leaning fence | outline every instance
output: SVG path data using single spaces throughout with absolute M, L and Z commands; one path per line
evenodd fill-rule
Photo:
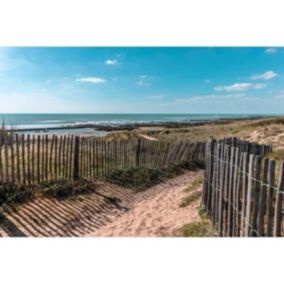
M 134 167 L 161 168 L 176 164 L 177 165 L 187 161 L 191 161 L 204 160 L 206 142 L 201 142 L 192 143 L 187 140 L 176 143 L 165 143 L 157 141 L 150 141 L 143 139 L 119 140 L 109 141 L 92 137 L 83 137 L 68 135 L 60 136 L 54 135 L 50 136 L 46 135 L 20 135 L 16 134 L 11 138 L 2 137 L 0 147 L 0 184 L 36 184 L 45 181 L 64 179 L 90 179 L 106 175 L 112 171 L 119 169 Z
M 283 209 L 282 198 L 284 191 L 284 163 L 278 168 L 275 161 L 268 158 L 267 155 L 272 149 L 270 145 L 262 145 L 252 144 L 242 141 L 227 144 L 225 140 L 211 140 L 207 142 L 205 158 L 205 175 L 202 198 L 202 204 L 208 212 L 220 236 L 241 236 L 245 237 L 252 236 L 281 236 L 283 232 L 282 215 L 283 217 L 282 207 Z M 279 181 L 275 182 L 277 176 Z

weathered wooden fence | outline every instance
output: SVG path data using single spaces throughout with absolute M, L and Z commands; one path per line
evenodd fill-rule
M 276 162 L 265 157 L 272 149 L 270 145 L 262 145 L 252 144 L 242 141 L 236 141 L 228 143 L 225 139 L 221 141 L 211 140 L 207 143 L 205 159 L 205 175 L 202 199 L 202 206 L 204 206 L 210 215 L 215 226 L 221 236 L 280 236 L 283 232 L 282 221 L 283 211 L 282 198 L 284 190 L 284 164 L 280 164 L 280 169 L 276 166 Z M 274 182 L 277 175 L 279 180 L 277 184 Z
M 127 141 L 120 140 L 108 141 L 91 137 L 63 136 L 50 136 L 22 135 L 20 136 L 16 134 L 12 139 L 1 138 L 2 143 L 0 146 L 0 184 L 34 184 L 52 180 L 65 179 L 91 179 L 99 176 L 103 176 L 116 169 L 120 169 L 132 167 L 141 167 L 158 168 L 167 167 L 173 164 L 180 164 L 186 161 L 204 160 L 206 142 L 192 143 L 188 141 L 183 141 L 179 143 L 164 143 L 156 141 L 150 141 L 142 139 L 135 139 Z

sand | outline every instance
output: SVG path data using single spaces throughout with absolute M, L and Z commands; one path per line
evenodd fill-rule
M 0 215 L 1 219 L 0 230 L 0 237 L 14 236 L 51 237 L 64 237 L 101 236 L 174 236 L 175 230 L 184 224 L 195 220 L 198 216 L 198 203 L 192 206 L 185 208 L 180 208 L 179 205 L 182 197 L 188 194 L 183 192 L 184 188 L 188 186 L 196 177 L 202 174 L 202 171 L 194 172 L 189 171 L 177 177 L 166 181 L 143 192 L 135 193 L 131 190 L 101 181 L 95 181 L 97 187 L 96 192 L 88 194 L 81 195 L 75 198 L 59 201 L 54 199 L 42 198 L 38 198 L 15 209 Z M 117 197 L 117 203 L 110 202 L 106 197 Z
M 158 139 L 154 137 L 144 134 L 138 134 L 140 137 L 146 139 L 144 140 L 154 141 L 158 141 Z
M 131 210 L 112 222 L 90 234 L 87 236 L 112 237 L 157 237 L 166 236 L 170 237 L 179 235 L 179 230 L 184 224 L 194 222 L 199 220 L 198 210 L 200 201 L 198 200 L 186 207 L 180 207 L 180 202 L 184 197 L 190 195 L 184 189 L 203 172 L 198 172 L 189 172 L 172 180 L 164 185 L 162 190 L 159 190 L 160 185 L 151 189 L 152 193 L 158 193 L 155 195 L 150 195 L 144 200 L 143 200 Z M 201 188 L 196 189 L 201 191 Z

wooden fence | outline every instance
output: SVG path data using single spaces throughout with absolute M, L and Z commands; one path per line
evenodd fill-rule
M 202 204 L 210 215 L 215 226 L 221 236 L 240 236 L 244 237 L 253 236 L 281 236 L 283 233 L 282 221 L 283 211 L 282 198 L 284 190 L 284 164 L 282 163 L 278 169 L 276 162 L 266 157 L 272 149 L 270 145 L 259 145 L 239 142 L 226 144 L 226 140 L 219 141 L 209 140 L 206 147 L 205 164 L 205 175 L 202 198 Z M 274 182 L 277 176 L 279 180 L 277 184 Z
M 110 141 L 91 137 L 65 136 L 58 136 L 22 135 L 20 136 L 16 134 L 13 138 L 6 139 L 2 136 L 0 147 L 0 184 L 36 184 L 45 181 L 64 179 L 91 179 L 100 176 L 104 176 L 114 170 L 135 167 L 162 168 L 188 161 L 204 160 L 206 142 L 191 143 L 187 140 L 179 143 L 163 143 L 156 141 L 150 141 L 142 139 L 135 139 L 127 141 L 120 140 Z

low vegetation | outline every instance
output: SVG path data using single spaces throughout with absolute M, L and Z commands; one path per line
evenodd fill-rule
M 141 167 L 139 168 L 134 167 L 126 169 L 122 169 L 116 170 L 110 173 L 106 176 L 106 180 L 111 183 L 130 188 L 133 188 L 137 190 L 144 190 L 161 182 L 169 178 L 175 177 L 181 174 L 186 170 L 190 170 L 194 171 L 198 169 L 201 163 L 191 162 L 185 162 L 178 166 L 174 165 L 170 167 L 161 169 Z
M 204 177 L 202 176 L 200 176 L 197 178 L 190 184 L 188 186 L 185 190 L 185 192 L 190 192 L 197 189 L 199 187 L 203 184 Z
M 2 207 L 3 208 L 16 206 L 24 203 L 29 201 L 34 197 L 35 193 L 35 191 L 33 187 L 28 187 L 21 185 L 22 186 L 7 184 L 1 184 L 0 187 L 0 208 Z
M 185 237 L 210 237 L 211 235 L 211 226 L 210 221 L 206 221 L 202 220 L 203 221 L 194 222 L 189 224 L 185 224 L 182 228 L 182 236 Z
M 269 158 L 272 159 L 276 160 L 276 162 L 284 161 L 284 149 L 275 149 L 269 154 Z
M 42 183 L 40 188 L 40 192 L 43 196 L 51 198 L 55 198 L 59 200 L 63 200 L 71 197 L 75 197 L 79 195 L 86 194 L 96 191 L 96 187 L 95 183 L 84 180 L 73 182 L 75 181 L 64 180 L 60 180 L 58 181 L 50 182 L 46 183 Z
M 201 193 L 200 191 L 196 191 L 190 194 L 190 195 L 183 198 L 180 204 L 180 207 L 186 207 L 192 203 L 193 202 L 197 200 L 201 197 Z
M 201 197 L 201 191 L 195 191 L 200 188 L 203 182 L 203 176 L 200 176 L 194 180 L 184 191 L 186 192 L 190 192 L 190 194 L 182 199 L 182 200 L 179 206 L 182 207 L 186 207 L 192 203 L 193 202 L 197 200 Z
M 186 237 L 211 237 L 215 235 L 216 235 L 216 233 L 210 220 L 206 212 L 203 208 L 199 210 L 199 215 L 201 219 L 200 221 L 194 222 L 187 224 L 184 225 L 180 230 L 181 236 Z
M 168 178 L 171 178 L 176 176 L 182 174 L 183 170 L 179 167 L 169 167 L 171 168 L 163 169 L 137 168 L 134 168 L 118 170 L 112 172 L 105 177 L 107 181 L 118 185 L 136 189 L 139 190 L 144 190 L 150 187 L 159 183 Z
M 252 142 L 258 142 L 259 137 L 254 137 L 253 133 L 256 131 L 263 135 L 263 139 L 268 143 L 271 136 L 272 139 L 274 135 L 278 135 L 284 131 L 284 118 L 280 117 L 274 118 L 265 118 L 242 120 L 234 120 L 230 122 L 201 125 L 194 126 L 178 125 L 180 126 L 175 128 L 169 127 L 162 127 L 157 131 L 153 132 L 150 128 L 147 132 L 146 128 L 140 131 L 140 132 L 144 134 L 148 134 L 157 138 L 161 141 L 170 142 L 175 142 L 183 140 L 188 139 L 193 142 L 198 141 L 206 140 L 211 137 L 219 139 L 226 137 L 230 137 L 234 136 L 242 139 L 249 140 Z M 137 134 L 138 134 L 139 130 L 136 130 Z M 265 143 L 264 141 L 261 143 Z
M 60 181 L 49 182 L 45 182 L 38 185 L 29 185 L 31 186 L 4 184 L 0 185 L 0 208 L 4 209 L 11 207 L 16 207 L 33 199 L 37 197 L 43 196 L 49 198 L 54 198 L 58 200 L 61 200 L 69 198 L 73 198 L 79 195 L 95 192 L 96 188 L 96 184 L 93 182 L 83 180 L 79 181 L 74 181 L 58 180 Z
M 275 118 L 267 119 L 255 122 L 256 123 L 251 123 L 251 125 L 258 126 L 266 126 L 275 124 L 273 125 L 280 125 L 278 124 L 283 125 L 284 123 L 284 118 L 280 117 L 282 118 Z

